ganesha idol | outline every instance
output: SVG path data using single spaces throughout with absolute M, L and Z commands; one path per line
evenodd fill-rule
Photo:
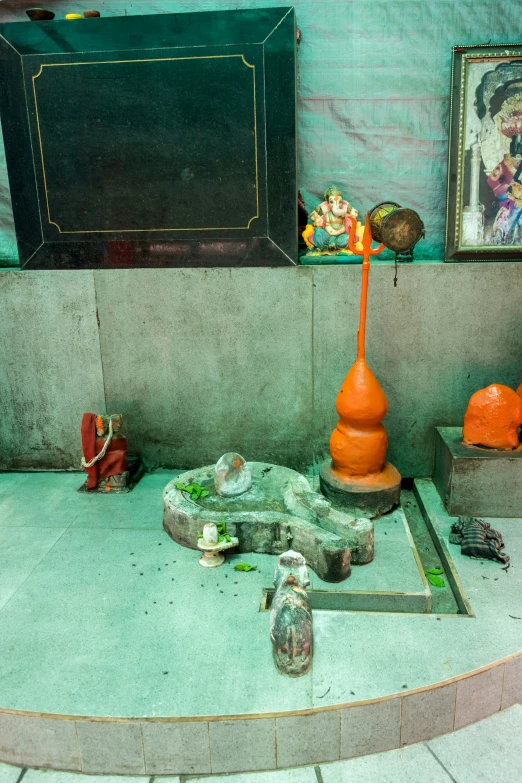
M 352 222 L 356 222 L 356 249 L 362 249 L 361 243 L 365 228 L 357 221 L 358 211 L 347 201 L 343 199 L 342 191 L 333 184 L 324 192 L 324 200 L 310 214 L 311 224 L 307 225 L 303 234 L 303 238 L 308 248 L 307 255 L 315 256 L 322 255 L 335 255 L 340 254 L 353 255 L 348 248 L 348 239 Z

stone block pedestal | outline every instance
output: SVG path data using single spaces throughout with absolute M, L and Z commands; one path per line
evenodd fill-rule
M 433 479 L 450 516 L 509 517 L 522 516 L 522 448 L 512 451 L 504 451 L 472 446 L 467 446 L 462 443 L 462 427 L 438 427 L 435 436 L 435 459 Z
M 376 476 L 354 477 L 343 479 L 334 472 L 331 459 L 321 464 L 320 473 L 320 485 L 321 491 L 334 507 L 358 517 L 374 518 L 388 512 L 399 503 L 401 487 L 401 476 L 393 465 L 386 463 L 382 472 Z

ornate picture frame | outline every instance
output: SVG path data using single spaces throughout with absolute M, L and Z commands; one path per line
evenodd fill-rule
M 505 260 L 522 260 L 522 44 L 455 46 L 452 51 L 452 67 L 450 105 L 450 134 L 448 167 L 445 260 L 449 262 Z

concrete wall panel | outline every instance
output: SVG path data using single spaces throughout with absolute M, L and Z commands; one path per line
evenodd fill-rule
M 79 427 L 82 413 L 91 410 L 95 412 L 104 409 L 104 394 L 92 272 L 9 272 L 0 273 L 0 469 L 49 468 L 59 469 L 78 468 L 81 456 Z
M 239 451 L 247 459 L 272 461 L 290 465 L 307 464 L 311 459 L 312 395 L 312 269 L 306 268 L 279 269 L 137 270 L 95 272 L 105 384 L 109 412 L 124 412 L 131 447 L 141 452 L 149 466 L 188 467 L 213 463 L 226 451 Z

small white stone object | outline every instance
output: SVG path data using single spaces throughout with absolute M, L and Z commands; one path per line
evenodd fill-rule
M 197 547 L 204 552 L 199 560 L 199 564 L 203 567 L 212 568 L 222 565 L 225 559 L 222 553 L 224 551 L 238 546 L 239 542 L 238 537 L 231 537 L 229 542 L 225 541 L 219 542 L 218 539 L 217 527 L 215 523 L 206 523 L 203 529 L 203 537 L 198 538 Z M 213 543 L 206 540 L 205 536 L 213 538 L 215 533 L 215 542 Z
M 216 464 L 214 470 L 214 483 L 217 494 L 223 497 L 234 497 L 242 494 L 249 490 L 252 484 L 252 478 L 250 469 L 244 458 L 237 453 L 230 452 L 223 455 Z
M 212 522 L 209 522 L 204 525 L 203 530 L 203 540 L 206 545 L 216 545 L 218 542 L 218 533 L 216 524 Z

